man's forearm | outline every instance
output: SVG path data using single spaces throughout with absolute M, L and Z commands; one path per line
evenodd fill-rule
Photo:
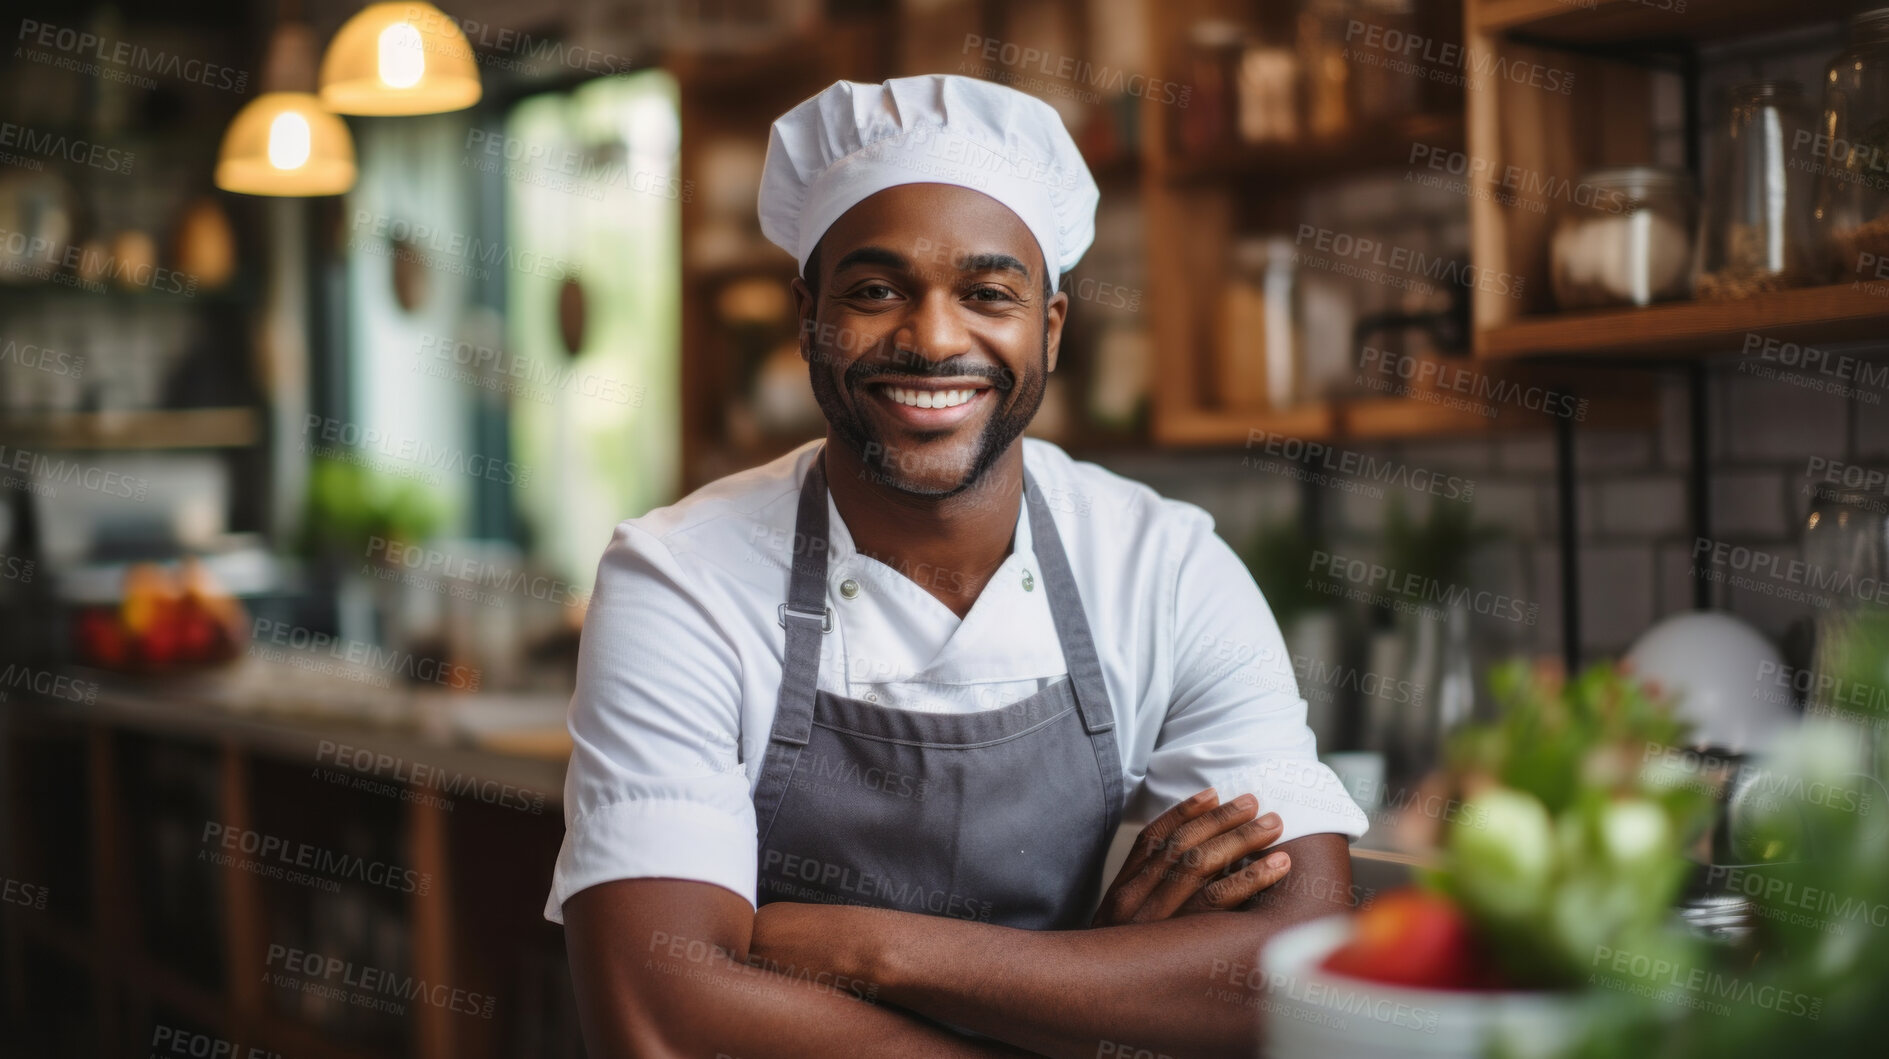
M 876 1042 L 890 1054 L 961 1059 L 1016 1054 L 991 1042 L 974 1042 L 865 999 L 877 1000 L 873 983 L 855 977 L 774 961 L 749 962 L 748 926 L 754 914 L 744 899 L 716 886 L 675 880 L 642 879 L 607 883 L 579 893 L 565 902 L 566 934 L 580 1019 L 588 1053 L 598 1059 L 701 1059 L 722 1054 L 752 1058 L 855 1054 L 860 1041 Z
M 1353 902 L 1347 850 L 1342 836 L 1319 835 L 1284 845 L 1295 863 L 1292 872 L 1249 911 L 1198 914 L 1152 923 L 1074 931 L 1039 932 L 881 909 L 819 909 L 834 932 L 855 932 L 853 941 L 829 953 L 836 962 L 879 984 L 882 1000 L 1049 1055 L 1092 1058 L 1147 1050 L 1172 1056 L 1247 1054 L 1259 1031 L 1259 993 L 1248 989 L 1248 973 L 1265 941 L 1288 926 L 1345 910 Z

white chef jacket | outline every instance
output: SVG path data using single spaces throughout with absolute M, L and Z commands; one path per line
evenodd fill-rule
M 568 722 L 574 745 L 565 784 L 566 832 L 544 915 L 561 924 L 563 900 L 590 886 L 615 879 L 657 877 L 712 882 L 755 902 L 758 836 L 753 802 L 776 710 L 784 643 L 778 608 L 785 601 L 800 486 L 820 443 L 814 441 L 768 464 L 718 480 L 675 504 L 621 523 L 601 560 L 585 623 Z M 1122 760 L 1125 821 L 1142 822 L 1209 785 L 1227 800 L 1249 791 L 1284 820 L 1282 842 L 1315 832 L 1362 836 L 1368 822 L 1334 774 L 1321 764 L 1278 626 L 1243 563 L 1212 531 L 1212 516 L 1035 439 L 1024 440 L 1024 461 L 1055 517 L 1100 657 Z M 1064 678 L 1067 672 L 1035 555 L 1027 504 L 1020 505 L 1012 550 L 962 620 L 919 583 L 949 571 L 898 570 L 859 553 L 829 495 L 828 597 L 834 628 L 823 638 L 819 688 L 901 709 L 965 712 L 996 708 Z

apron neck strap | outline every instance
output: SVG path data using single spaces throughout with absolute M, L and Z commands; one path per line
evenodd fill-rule
M 792 545 L 788 599 L 781 609 L 780 621 L 786 631 L 783 672 L 773 738 L 803 746 L 811 731 L 823 634 L 832 629 L 832 613 L 826 601 L 829 540 L 827 492 L 823 446 L 812 459 L 801 488 Z M 1054 625 L 1085 728 L 1092 734 L 1114 728 L 1114 719 L 1092 634 L 1061 537 L 1043 494 L 1026 469 L 1022 480 L 1035 554 L 1041 568 Z

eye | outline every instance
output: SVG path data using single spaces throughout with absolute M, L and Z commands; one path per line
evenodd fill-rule
M 853 289 L 848 295 L 848 297 L 871 301 L 881 301 L 896 297 L 897 293 L 893 288 L 886 284 L 877 282 L 869 282 Z
M 1014 295 L 1008 289 L 994 285 L 981 285 L 968 292 L 968 296 L 974 301 L 993 302 L 1014 300 Z

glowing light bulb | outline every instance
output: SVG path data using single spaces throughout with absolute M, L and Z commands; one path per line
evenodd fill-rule
M 380 78 L 388 87 L 399 89 L 411 88 L 421 80 L 425 72 L 425 43 L 418 29 L 409 22 L 400 21 L 386 27 L 378 36 L 378 70 Z
M 285 111 L 274 118 L 270 125 L 267 152 L 271 165 L 280 170 L 291 170 L 298 169 L 307 163 L 311 154 L 311 130 L 306 118 L 294 111 Z

